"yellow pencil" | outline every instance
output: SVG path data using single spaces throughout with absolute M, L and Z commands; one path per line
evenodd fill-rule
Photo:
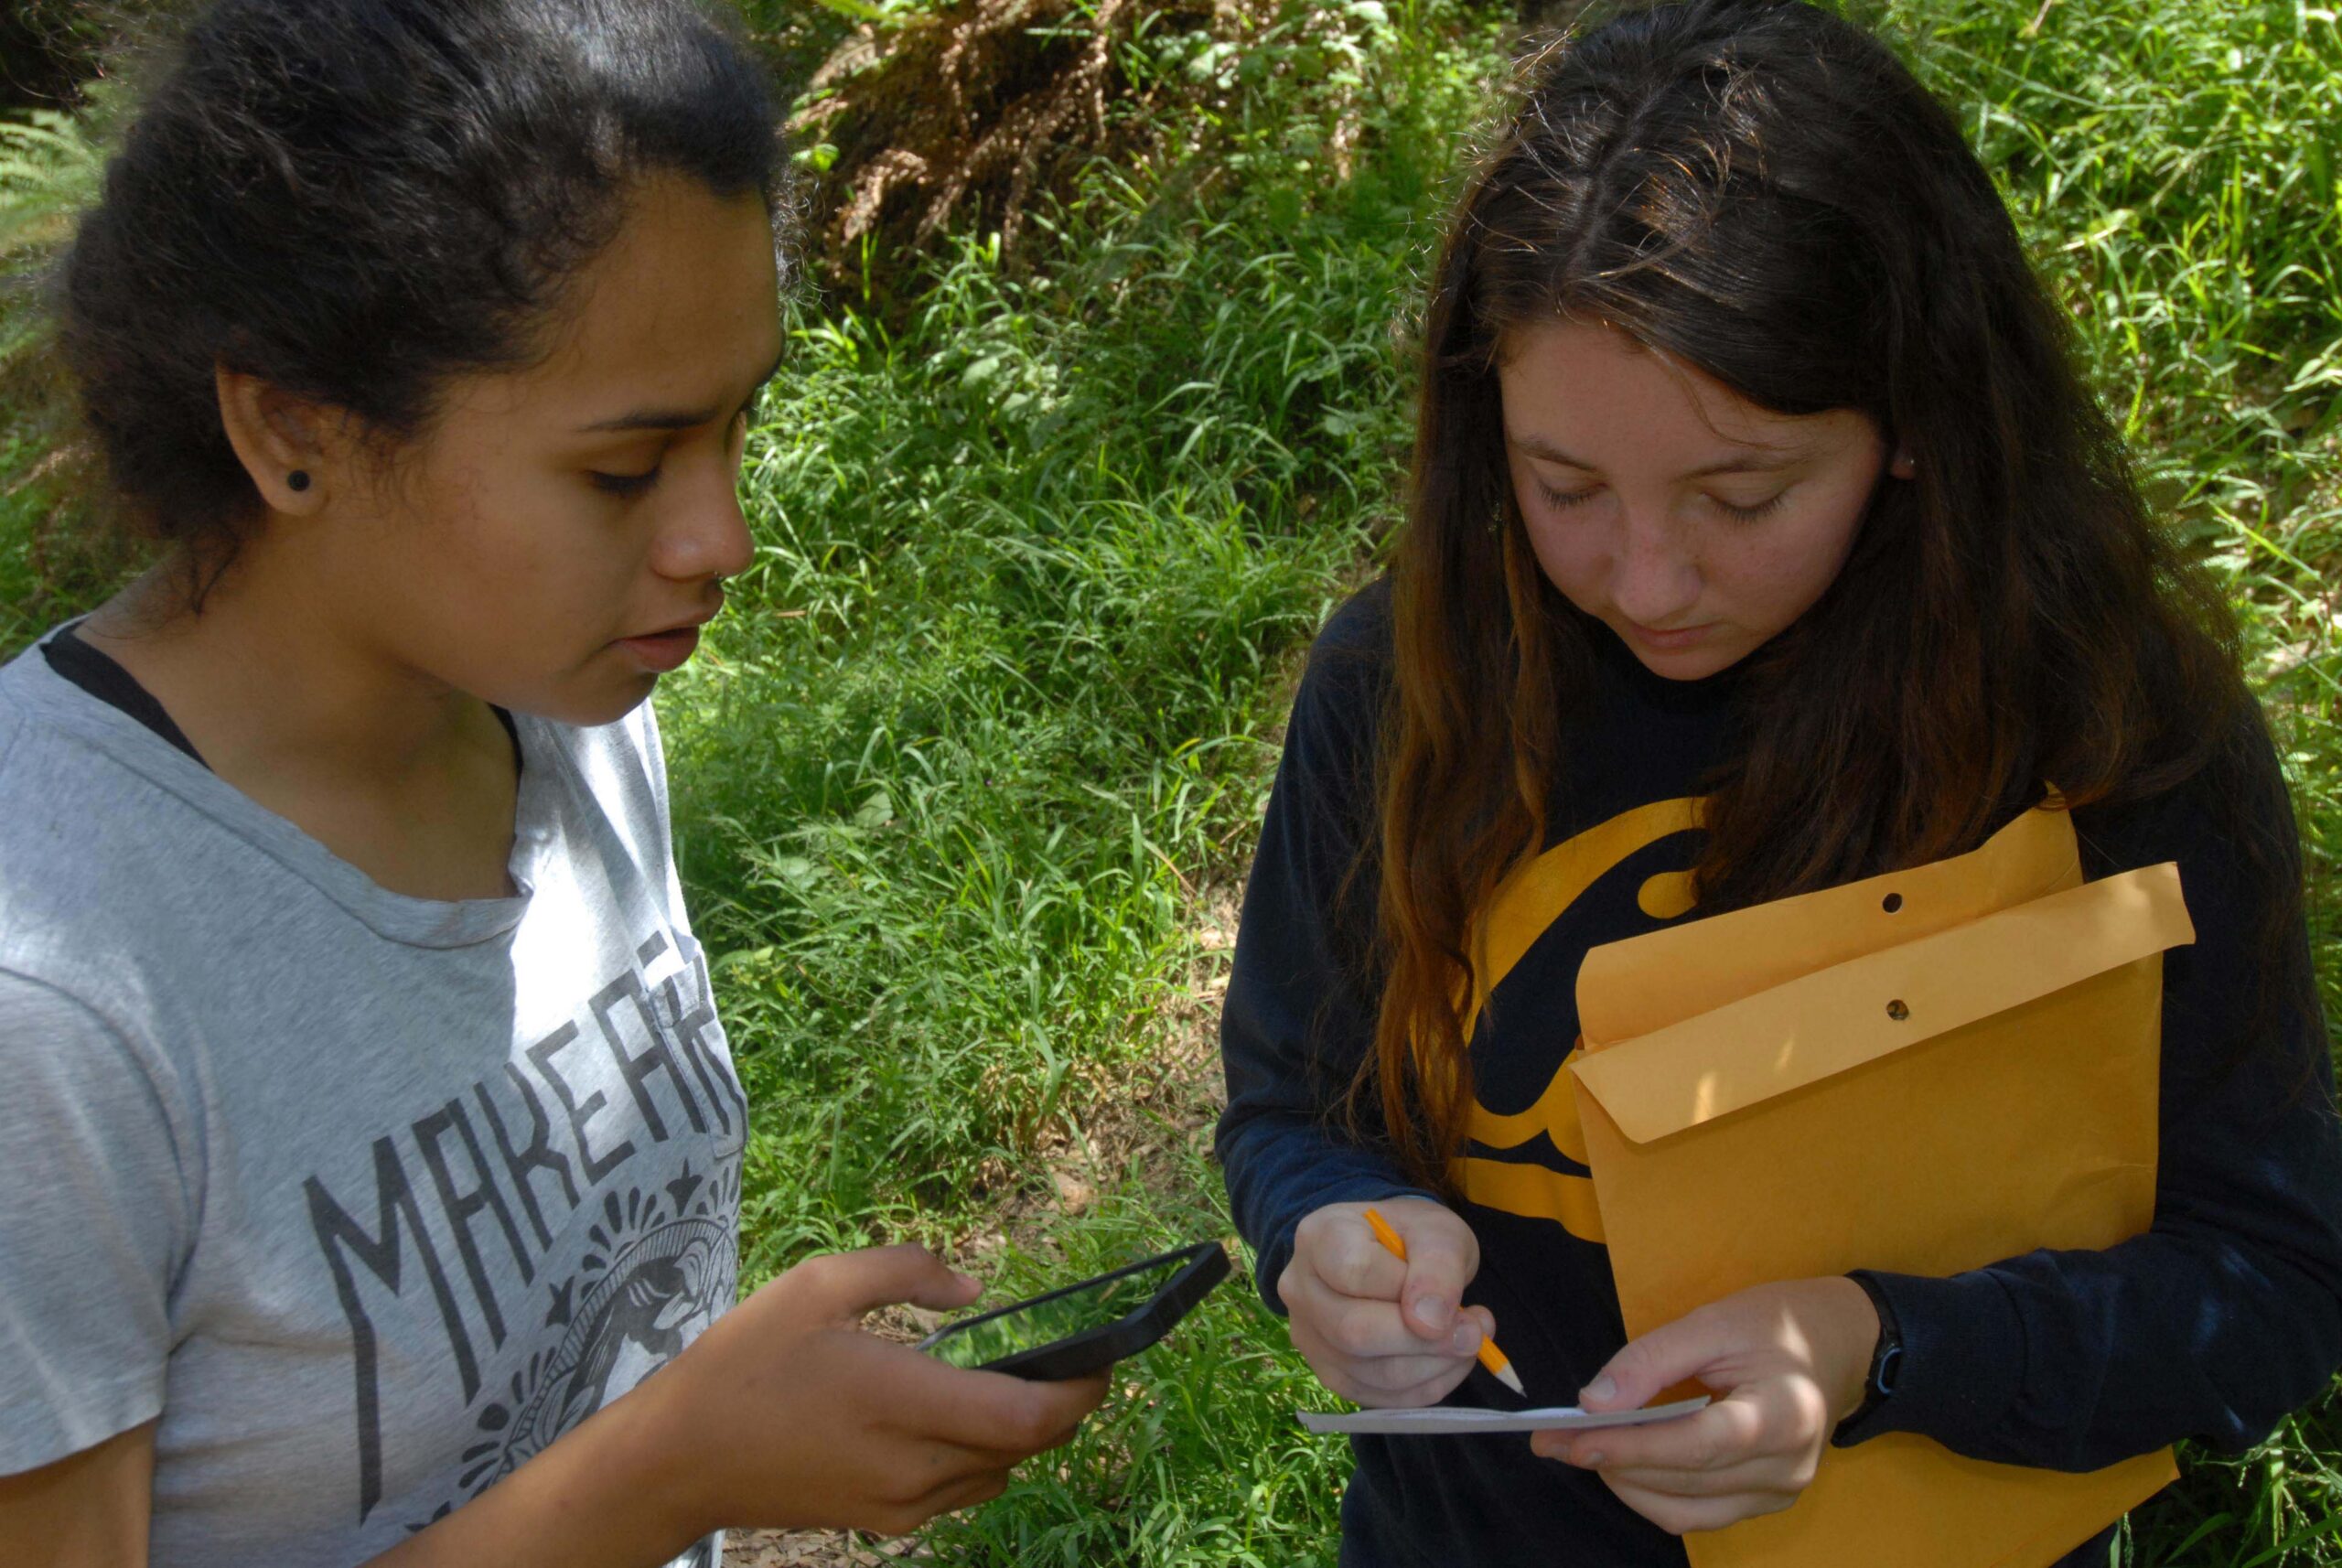
M 1480 1364 L 1494 1377 L 1515 1393 L 1525 1397 L 1525 1387 L 1508 1359 L 1497 1347 L 1492 1338 L 1484 1337 L 1477 1347 L 1477 1357 Z M 1407 1258 L 1406 1247 L 1402 1238 L 1372 1207 L 1364 1210 L 1368 1223 L 1381 1244 L 1402 1262 Z

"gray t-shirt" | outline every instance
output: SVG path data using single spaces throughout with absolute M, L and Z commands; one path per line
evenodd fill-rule
M 510 898 L 448 903 L 392 895 L 126 714 L 56 675 L 37 650 L 0 669 L 0 1474 L 41 1466 L 158 1415 L 151 1561 L 161 1568 L 358 1563 L 470 1498 L 675 1355 L 733 1301 L 745 1104 L 672 869 L 663 768 L 650 710 L 594 730 L 519 716 L 521 768 Z M 680 1561 L 713 1563 L 714 1538 Z

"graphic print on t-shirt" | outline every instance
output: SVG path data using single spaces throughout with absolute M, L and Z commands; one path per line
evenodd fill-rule
M 1459 1191 L 1473 1204 L 1523 1217 L 1556 1220 L 1572 1237 L 1599 1244 L 1605 1240 L 1568 1064 L 1583 1048 L 1568 1043 L 1575 1033 L 1574 1007 L 1563 1030 L 1555 1020 L 1539 1020 L 1540 1030 L 1551 1030 L 1557 1049 L 1536 1059 L 1552 1063 L 1542 1091 L 1524 1109 L 1502 1114 L 1483 1102 L 1488 1084 L 1478 1084 L 1467 1124 L 1468 1152 L 1449 1162 Z M 1520 865 L 1497 888 L 1476 933 L 1480 991 L 1464 1025 L 1467 1040 L 1484 1028 L 1489 998 L 1511 972 L 1548 933 L 1565 941 L 1570 933 L 1555 930 L 1586 896 L 1645 850 L 1699 827 L 1703 801 L 1695 797 L 1657 800 L 1620 813 L 1557 844 Z M 1634 903 L 1643 915 L 1657 921 L 1678 918 L 1692 908 L 1689 875 L 1671 867 L 1635 881 Z
M 385 1495 L 380 1315 L 435 1317 L 472 1434 L 446 1495 L 410 1529 L 421 1529 L 471 1498 L 670 1359 L 733 1301 L 736 1282 L 736 1223 L 747 1101 L 719 1041 L 704 964 L 680 962 L 665 933 L 655 933 L 636 950 L 637 963 L 596 991 L 575 1016 L 514 1053 L 496 1072 L 371 1145 L 373 1192 L 334 1193 L 314 1174 L 304 1184 L 312 1227 L 350 1331 L 360 1520 Z

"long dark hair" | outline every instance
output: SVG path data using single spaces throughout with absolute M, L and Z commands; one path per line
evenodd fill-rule
M 2150 525 L 2120 438 L 2078 376 L 2069 324 L 2036 279 L 2002 200 L 1948 113 L 1879 41 L 1835 16 L 1795 0 L 1690 0 L 1621 14 L 1533 56 L 1518 107 L 1468 185 L 1440 257 L 1427 317 L 1408 522 L 1392 562 L 1395 673 L 1381 752 L 1377 880 L 1384 987 L 1375 1049 L 1353 1088 L 1352 1113 L 1374 1102 L 1398 1155 L 1434 1183 L 1460 1143 L 1470 1096 L 1459 1007 L 1473 995 L 1472 922 L 1506 871 L 1542 844 L 1555 756 L 1591 682 L 1589 632 L 1535 563 L 1507 478 L 1497 366 L 1510 330 L 1562 317 L 1606 324 L 1782 414 L 1856 409 L 1918 462 L 1914 478 L 1880 487 L 1842 575 L 1812 610 L 1750 658 L 1743 736 L 1712 789 L 1693 886 L 1707 913 L 1963 852 L 2048 779 L 2077 805 L 2154 797 L 2213 767 L 2282 796 L 2221 596 Z M 2298 920 L 2298 846 L 2262 845 L 2275 921 Z
M 222 364 L 353 415 L 386 444 L 411 438 L 425 425 L 446 380 L 459 372 L 523 365 L 548 345 L 545 327 L 569 277 L 616 235 L 633 184 L 648 173 L 682 174 L 727 197 L 759 193 L 780 220 L 778 112 L 760 68 L 736 38 L 684 0 L 218 0 L 187 27 L 106 173 L 102 202 L 83 216 L 60 275 L 60 346 L 124 510 L 196 568 L 196 587 L 227 564 L 260 503 L 221 427 L 213 379 Z

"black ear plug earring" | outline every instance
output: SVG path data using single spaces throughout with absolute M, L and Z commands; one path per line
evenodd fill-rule
M 310 486 L 310 477 L 306 471 L 297 469 L 290 472 L 287 477 L 286 482 L 289 489 L 296 493 L 306 491 Z

